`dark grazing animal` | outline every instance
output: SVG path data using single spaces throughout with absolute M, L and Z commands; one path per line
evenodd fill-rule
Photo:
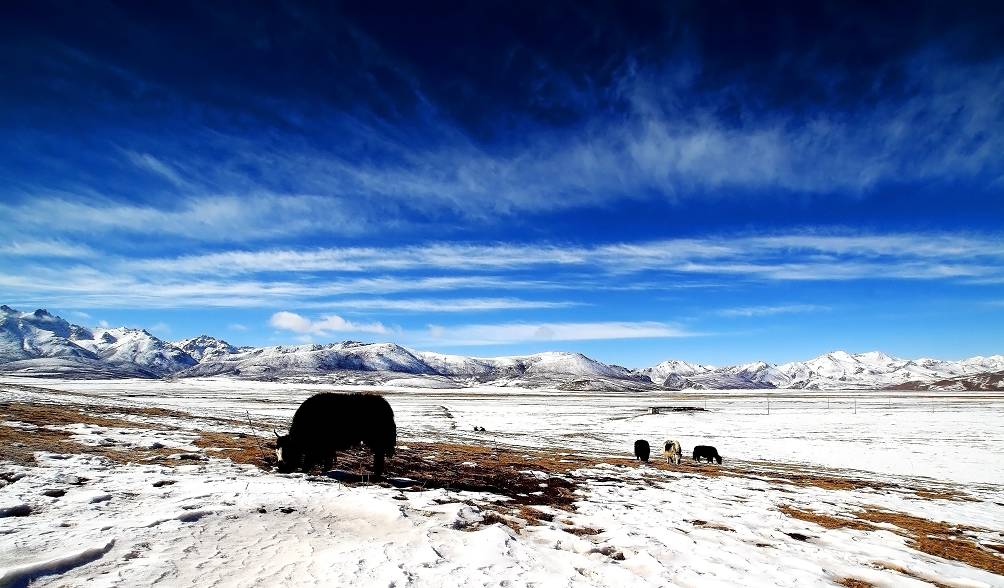
M 335 393 L 319 393 L 305 400 L 295 412 L 287 435 L 277 436 L 276 449 L 280 472 L 287 473 L 299 468 L 304 472 L 309 472 L 315 465 L 322 464 L 326 471 L 332 467 L 336 458 L 336 452 L 365 444 L 374 454 L 374 474 L 379 478 L 383 473 L 385 456 L 392 456 L 396 443 L 396 426 L 392 408 L 382 396 L 362 393 L 341 394 Z
M 650 445 L 646 440 L 640 439 L 635 441 L 634 446 L 634 453 L 637 459 L 639 459 L 643 462 L 647 462 L 649 460 L 650 452 Z
M 692 460 L 699 461 L 706 458 L 708 462 L 717 461 L 718 465 L 722 463 L 722 458 L 718 453 L 716 448 L 712 446 L 703 445 L 699 445 L 694 447 L 692 456 Z

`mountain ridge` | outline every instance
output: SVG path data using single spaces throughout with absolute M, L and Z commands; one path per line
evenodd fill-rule
M 571 390 L 763 389 L 863 389 L 911 387 L 921 389 L 1004 389 L 1001 377 L 979 377 L 1004 371 L 1004 355 L 980 356 L 954 361 L 927 358 L 901 359 L 876 351 L 852 354 L 839 349 L 808 360 L 778 364 L 761 361 L 721 367 L 670 359 L 648 368 L 632 369 L 603 363 L 579 353 L 554 351 L 521 356 L 475 357 L 414 350 L 392 343 L 366 343 L 355 341 L 305 345 L 238 348 L 209 334 L 168 343 L 142 328 L 90 328 L 73 324 L 41 308 L 29 314 L 2 304 L 0 308 L 0 373 L 34 376 L 176 378 L 224 375 L 256 379 L 305 378 L 323 377 L 336 382 L 367 384 L 396 383 L 401 385 L 427 387 L 457 387 L 473 385 L 514 386 Z

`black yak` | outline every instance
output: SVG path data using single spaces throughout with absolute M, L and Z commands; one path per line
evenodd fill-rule
M 635 441 L 634 448 L 634 453 L 637 459 L 639 459 L 643 462 L 647 462 L 649 460 L 650 452 L 650 445 L 646 440 L 640 439 Z
M 378 478 L 382 476 L 385 456 L 392 456 L 396 443 L 396 426 L 392 408 L 382 396 L 363 393 L 340 394 L 336 393 L 319 393 L 305 400 L 295 412 L 287 435 L 277 436 L 276 449 L 280 472 L 287 473 L 299 468 L 304 472 L 309 472 L 315 465 L 322 464 L 326 471 L 332 467 L 336 458 L 336 452 L 364 444 L 374 452 L 374 473 Z
M 714 460 L 720 465 L 722 462 L 722 458 L 718 453 L 716 448 L 712 446 L 699 445 L 694 447 L 692 457 L 693 461 L 699 461 L 706 458 L 709 464 Z

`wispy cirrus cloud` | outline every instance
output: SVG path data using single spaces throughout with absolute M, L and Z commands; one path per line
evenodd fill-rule
M 170 165 L 153 156 L 148 153 L 140 153 L 126 150 L 125 154 L 128 160 L 132 162 L 137 167 L 169 181 L 173 185 L 183 188 L 189 188 L 190 184 L 185 180 L 179 172 Z
M 533 342 L 602 340 L 691 337 L 698 335 L 677 326 L 661 322 L 584 322 L 546 323 L 469 324 L 448 326 L 430 325 L 426 332 L 412 335 L 418 342 L 432 343 L 443 345 L 468 346 L 492 345 Z
M 431 313 L 459 313 L 484 311 L 505 310 L 559 309 L 586 305 L 581 302 L 565 301 L 529 300 L 517 298 L 449 298 L 437 299 L 431 298 L 409 299 L 363 298 L 355 299 L 334 300 L 309 304 L 305 306 L 312 307 L 341 308 L 358 311 L 368 310 L 397 311 Z
M 696 200 L 747 198 L 750 191 L 763 191 L 757 198 L 779 202 L 808 195 L 854 200 L 883 185 L 932 181 L 975 180 L 983 186 L 1001 182 L 1004 165 L 1004 134 L 989 131 L 1004 123 L 1004 68 L 995 63 L 957 65 L 930 49 L 895 64 L 911 76 L 900 84 L 904 90 L 852 108 L 791 112 L 781 109 L 756 116 L 736 116 L 725 113 L 756 111 L 737 88 L 697 91 L 698 75 L 669 75 L 658 69 L 624 65 L 607 91 L 617 108 L 588 113 L 568 128 L 536 127 L 526 129 L 527 137 L 494 144 L 480 141 L 434 108 L 419 109 L 414 125 L 404 129 L 371 112 L 358 115 L 323 108 L 315 132 L 342 135 L 346 145 L 366 145 L 365 154 L 313 147 L 298 134 L 276 127 L 272 115 L 232 129 L 212 128 L 182 117 L 183 132 L 148 137 L 137 133 L 118 139 L 129 147 L 115 147 L 124 167 L 163 179 L 173 188 L 162 198 L 139 202 L 112 196 L 124 180 L 113 173 L 76 184 L 47 185 L 31 178 L 19 201 L 0 205 L 0 212 L 15 221 L 3 230 L 13 236 L 137 233 L 140 227 L 151 233 L 207 243 L 257 243 L 292 237 L 361 235 L 405 226 L 442 227 L 464 222 L 496 225 L 516 215 L 594 208 L 649 198 L 680 206 Z M 401 79 L 417 95 L 423 95 L 420 81 Z M 699 73 L 701 63 L 686 64 Z M 701 100 L 678 99 L 700 94 Z
M 92 258 L 99 254 L 94 248 L 80 243 L 60 240 L 13 240 L 5 243 L 0 243 L 0 257 L 22 258 L 27 257 L 76 259 Z
M 657 271 L 687 274 L 738 274 L 765 279 L 790 280 L 842 280 L 881 276 L 909 279 L 988 276 L 1004 270 L 1004 238 L 998 235 L 977 234 L 913 233 L 863 234 L 841 229 L 809 230 L 769 235 L 753 236 L 739 235 L 602 244 L 588 246 L 545 243 L 438 243 L 399 247 L 243 250 L 125 262 L 123 267 L 136 272 L 163 272 L 168 274 L 207 273 L 218 275 L 270 272 L 367 272 L 432 271 L 455 272 L 509 271 L 546 267 L 596 270 L 616 274 Z
M 721 309 L 715 313 L 727 317 L 757 317 L 770 316 L 782 314 L 793 314 L 829 311 L 830 307 L 821 305 L 811 304 L 789 304 L 785 305 L 752 306 Z
M 144 275 L 114 269 L 109 261 L 104 259 L 100 268 L 79 264 L 64 267 L 47 264 L 19 264 L 11 274 L 0 273 L 0 292 L 9 292 L 51 301 L 53 305 L 85 307 L 121 306 L 132 307 L 168 307 L 191 306 L 226 307 L 261 307 L 300 301 L 336 301 L 332 298 L 365 294 L 383 295 L 405 292 L 425 292 L 441 294 L 460 290 L 483 289 L 497 290 L 540 289 L 570 289 L 569 285 L 538 279 L 519 279 L 501 275 L 474 274 L 411 276 L 389 275 L 361 276 L 312 276 L 308 279 L 293 279 L 258 276 L 253 278 L 162 273 Z M 476 310 L 477 304 L 469 303 L 470 310 Z M 563 306 L 562 301 L 554 301 L 555 307 Z
M 473 297 L 443 296 L 460 290 L 549 292 L 636 291 L 712 283 L 883 280 L 916 280 L 990 284 L 1004 278 L 1004 240 L 997 234 L 866 233 L 808 230 L 771 235 L 727 235 L 698 238 L 574 245 L 526 243 L 435 243 L 406 246 L 241 250 L 175 257 L 131 258 L 93 255 L 86 249 L 74 258 L 72 247 L 55 247 L 52 256 L 33 257 L 0 249 L 0 261 L 6 257 L 8 271 L 0 275 L 0 287 L 11 300 L 40 296 L 54 305 L 73 306 L 272 306 L 329 307 L 355 311 L 448 312 L 571 308 L 582 303 L 566 296 L 505 296 L 477 294 Z M 388 298 L 389 293 L 427 293 L 415 298 Z
M 147 203 L 127 202 L 98 197 L 85 199 L 66 194 L 53 196 L 41 195 L 17 202 L 0 203 L 0 212 L 9 222 L 0 227 L 0 236 L 6 236 L 15 242 L 36 239 L 38 235 L 55 234 L 68 239 L 93 241 L 94 235 L 110 234 L 128 238 L 139 234 L 180 237 L 193 240 L 219 243 L 252 241 L 296 235 L 330 232 L 332 226 L 339 226 L 342 235 L 358 234 L 367 229 L 367 221 L 340 207 L 328 197 L 305 195 L 257 195 L 235 196 L 221 195 L 178 198 L 173 206 L 167 207 Z

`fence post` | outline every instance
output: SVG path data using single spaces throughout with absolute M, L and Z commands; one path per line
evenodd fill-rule
M 855 398 L 854 400 L 854 414 L 858 413 L 857 412 L 857 403 Z

